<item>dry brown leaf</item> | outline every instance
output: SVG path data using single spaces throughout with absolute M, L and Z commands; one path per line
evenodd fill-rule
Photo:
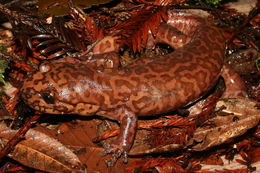
M 68 0 L 39 0 L 38 4 L 39 6 L 39 12 L 42 13 L 54 15 L 56 16 L 65 15 L 68 13 Z M 73 4 L 79 7 L 84 8 L 89 8 L 95 5 L 97 6 L 103 4 L 105 4 L 111 1 L 112 0 L 77 0 L 73 0 Z
M 184 146 L 180 144 L 168 144 L 163 146 L 152 148 L 151 147 L 149 144 L 147 144 L 143 143 L 145 144 L 134 145 L 130 151 L 129 154 L 131 156 L 137 156 L 149 154 L 163 153 L 176 151 L 184 148 Z
M 56 140 L 36 130 L 31 129 L 25 134 L 25 139 L 16 145 L 12 153 L 11 152 L 8 156 L 26 166 L 48 172 L 85 172 L 80 161 L 76 155 L 62 144 Z M 1 144 L 6 144 L 10 138 L 16 134 L 17 130 L 13 130 L 6 126 L 5 122 L 0 122 L 0 130 Z M 3 147 L 3 145 L 0 145 L 1 150 Z
M 107 167 L 105 160 L 110 159 L 111 155 L 103 156 L 101 154 L 104 149 L 102 148 L 100 144 L 94 144 L 91 140 L 97 136 L 97 128 L 100 124 L 102 122 L 106 124 L 103 128 L 108 128 L 109 125 L 103 121 L 96 119 L 91 120 L 87 118 L 89 120 L 77 120 L 72 123 L 68 123 L 70 122 L 60 124 L 56 129 L 49 129 L 42 127 L 36 127 L 36 129 L 58 140 L 69 148 L 72 149 L 82 163 L 87 166 L 87 172 L 100 172 L 104 173 L 119 172 L 125 172 L 126 165 L 128 164 L 124 164 L 122 160 L 118 160 L 115 166 L 111 167 Z M 133 159 L 129 159 L 129 163 L 131 163 Z M 81 118 L 84 119 L 84 117 Z
M 235 137 L 240 136 L 250 129 L 254 127 L 259 123 L 260 117 L 260 110 L 256 110 L 257 103 L 248 99 L 245 98 L 241 99 L 226 99 L 220 100 L 217 104 L 216 108 L 217 110 L 224 106 L 225 108 L 215 117 L 209 120 L 216 126 L 212 127 L 203 127 L 196 129 L 193 138 L 188 142 L 188 146 L 193 144 L 198 143 L 191 148 L 191 150 L 198 151 L 202 151 L 214 146 L 222 144 L 226 142 Z M 228 113 L 228 115 L 223 115 L 223 113 Z M 222 111 L 222 116 L 221 114 Z
M 232 9 L 234 9 L 241 13 L 248 15 L 249 13 L 252 9 L 253 8 L 256 6 L 257 2 L 257 0 L 236 0 L 238 1 L 233 1 L 225 4 L 225 8 Z

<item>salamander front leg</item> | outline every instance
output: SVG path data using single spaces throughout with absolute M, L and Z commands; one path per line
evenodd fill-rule
M 135 114 L 124 107 L 120 107 L 122 108 L 118 108 L 116 111 L 110 112 L 102 112 L 102 116 L 104 116 L 110 119 L 117 120 L 120 124 L 120 133 L 117 139 L 111 144 L 106 144 L 104 153 L 105 155 L 110 154 L 112 154 L 112 158 L 110 160 L 106 161 L 108 166 L 113 166 L 120 157 L 123 156 L 124 162 L 125 163 L 127 163 L 128 159 L 127 155 L 133 144 L 136 132 L 137 122 L 137 118 Z

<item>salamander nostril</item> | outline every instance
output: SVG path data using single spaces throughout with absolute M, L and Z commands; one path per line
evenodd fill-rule
M 34 95 L 35 95 L 36 91 L 32 88 L 28 88 L 24 89 L 22 87 L 20 94 L 23 98 L 29 99 L 30 98 Z

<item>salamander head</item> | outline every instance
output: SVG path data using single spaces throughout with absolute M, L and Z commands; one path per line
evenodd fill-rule
M 66 78 L 66 74 L 71 74 L 69 70 L 73 71 L 75 69 L 67 69 L 69 65 L 65 65 L 61 63 L 59 64 L 42 64 L 39 69 L 39 71 L 33 74 L 29 75 L 29 77 L 25 80 L 23 85 L 21 89 L 21 94 L 22 98 L 25 102 L 27 104 L 34 109 L 43 113 L 56 114 L 73 114 L 88 115 L 92 115 L 98 110 L 99 106 L 88 103 L 83 102 L 76 95 L 75 97 L 75 92 L 72 88 L 78 87 L 78 82 L 74 82 L 77 79 L 71 79 L 70 77 Z M 87 88 L 79 88 L 80 92 L 84 93 L 83 89 L 87 91 Z M 68 85 L 69 82 L 72 83 L 71 80 L 75 80 L 72 82 L 76 84 L 73 86 Z

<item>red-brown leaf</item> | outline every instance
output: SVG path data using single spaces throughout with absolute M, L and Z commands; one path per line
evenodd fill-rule
M 82 32 L 84 32 L 83 35 L 86 39 L 87 37 L 89 42 L 90 41 L 92 43 L 101 38 L 104 36 L 103 31 L 102 29 L 98 27 L 91 17 L 88 17 L 88 15 L 85 19 L 85 25 L 84 29 L 86 29 Z
M 185 0 L 156 0 L 152 1 L 140 0 L 134 0 L 134 1 L 145 4 L 152 5 L 164 6 L 171 5 L 181 4 L 185 2 Z M 132 2 L 132 0 L 128 0 L 131 2 Z
M 156 33 L 157 28 L 162 21 L 167 19 L 165 9 L 161 9 L 157 7 L 153 7 L 149 6 L 141 9 L 135 14 L 126 22 L 122 23 L 120 23 L 113 28 L 111 29 L 111 33 L 114 33 L 119 36 L 121 35 L 122 36 L 121 40 L 121 44 L 126 44 L 132 46 L 133 50 L 136 51 L 140 51 L 141 49 L 142 44 L 146 44 L 149 32 L 147 31 L 151 30 L 153 34 L 157 34 Z

